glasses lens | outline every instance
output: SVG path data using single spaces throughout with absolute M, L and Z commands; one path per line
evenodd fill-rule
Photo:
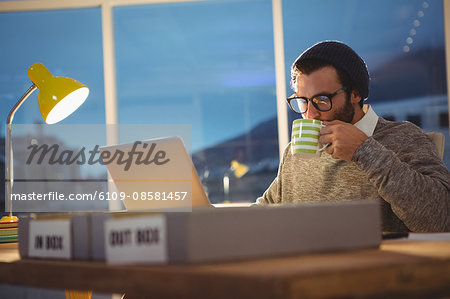
M 295 98 L 290 101 L 291 108 L 297 113 L 304 113 L 307 109 L 307 101 L 303 99 L 299 98 Z
M 317 96 L 312 99 L 314 105 L 318 110 L 322 111 L 326 111 L 331 109 L 331 100 L 326 96 L 320 95 L 322 96 Z

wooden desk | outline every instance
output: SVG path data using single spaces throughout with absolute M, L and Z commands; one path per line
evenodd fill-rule
M 395 240 L 383 242 L 380 249 L 292 256 L 240 262 L 208 264 L 156 266 L 111 266 L 97 262 L 62 261 L 28 259 L 20 260 L 16 244 L 0 244 L 0 283 L 48 288 L 90 290 L 101 293 L 127 293 L 126 298 L 142 297 L 142 294 L 153 294 L 152 298 L 291 298 L 359 296 L 363 297 L 396 296 L 400 294 L 414 297 L 421 296 L 450 295 L 450 241 L 424 241 Z

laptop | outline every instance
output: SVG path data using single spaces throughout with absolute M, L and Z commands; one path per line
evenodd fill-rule
M 110 190 L 110 198 L 122 200 L 128 211 L 147 210 L 170 211 L 174 210 L 187 211 L 194 207 L 212 207 L 210 202 L 202 186 L 194 166 L 181 138 L 174 136 L 170 137 L 157 138 L 131 143 L 100 147 L 101 158 L 105 164 L 117 190 Z

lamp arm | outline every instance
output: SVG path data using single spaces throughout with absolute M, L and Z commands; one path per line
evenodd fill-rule
M 7 118 L 6 124 L 10 126 L 13 120 L 14 116 L 15 113 L 18 109 L 25 101 L 28 97 L 37 87 L 34 83 L 31 86 L 24 94 L 10 111 L 10 112 Z
M 5 202 L 7 199 L 8 203 L 9 217 L 12 217 L 12 200 L 11 196 L 14 177 L 13 172 L 13 153 L 11 135 L 11 124 L 13 120 L 15 113 L 33 91 L 38 87 L 33 83 L 30 87 L 19 100 L 11 110 L 7 118 L 6 124 L 7 134 L 7 148 L 6 153 L 7 157 L 6 158 L 7 162 L 6 169 L 6 176 L 8 183 L 6 186 L 6 195 Z

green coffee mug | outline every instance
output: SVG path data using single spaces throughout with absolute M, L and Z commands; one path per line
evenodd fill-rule
M 324 126 L 322 122 L 323 121 L 311 119 L 297 119 L 293 121 L 292 129 L 291 144 L 291 153 L 300 155 L 304 158 L 315 158 L 320 157 L 320 153 L 330 144 L 328 144 L 322 147 L 321 148 L 318 140 L 319 138 L 320 129 Z

